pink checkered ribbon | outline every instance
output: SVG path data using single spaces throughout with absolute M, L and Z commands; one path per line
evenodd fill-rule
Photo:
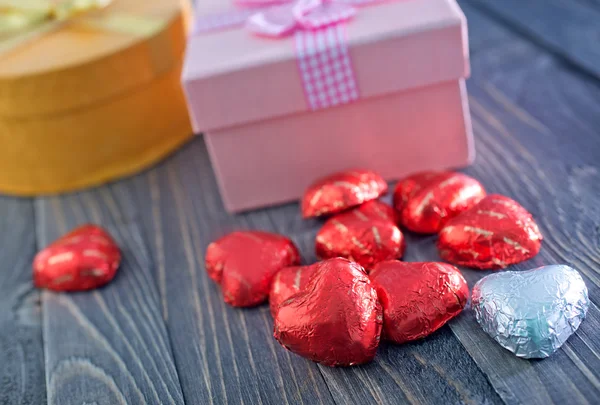
M 196 20 L 194 34 L 200 34 L 218 30 L 235 28 L 244 25 L 252 32 L 258 35 L 276 38 L 294 34 L 295 38 L 297 61 L 308 107 L 313 111 L 345 104 L 359 99 L 359 92 L 347 45 L 345 22 L 356 14 L 355 6 L 372 5 L 386 0 L 237 0 L 237 4 L 248 8 L 242 8 L 215 15 L 203 16 Z
M 313 111 L 345 104 L 359 99 L 359 93 L 347 46 L 345 25 L 338 24 L 314 31 L 298 30 L 295 35 L 297 61 L 308 106 Z

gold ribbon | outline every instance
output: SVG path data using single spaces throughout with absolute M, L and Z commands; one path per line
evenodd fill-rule
M 147 17 L 113 13 L 95 13 L 108 7 L 114 0 L 0 0 L 0 56 L 43 36 L 62 27 L 67 23 L 76 22 L 88 28 L 120 33 L 143 37 L 149 37 L 160 31 L 166 25 L 166 21 Z

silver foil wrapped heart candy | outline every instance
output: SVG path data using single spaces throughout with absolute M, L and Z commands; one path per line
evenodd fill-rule
M 490 275 L 482 279 L 475 285 L 472 295 L 472 306 L 477 320 L 485 332 L 495 339 L 500 345 L 522 358 L 545 358 L 555 352 L 577 329 L 584 318 L 590 305 L 587 288 L 580 274 L 572 268 L 564 265 L 550 265 L 527 271 L 509 271 Z

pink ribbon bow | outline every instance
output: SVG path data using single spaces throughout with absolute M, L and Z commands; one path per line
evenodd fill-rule
M 194 33 L 198 34 L 237 27 L 245 24 L 250 31 L 261 36 L 280 38 L 291 34 L 299 30 L 310 31 L 335 25 L 351 19 L 357 12 L 355 6 L 364 6 L 382 2 L 387 0 L 237 0 L 235 3 L 239 8 L 218 14 L 201 16 L 196 21 Z
M 340 2 L 335 2 L 331 0 L 297 0 L 293 2 L 281 4 L 261 10 L 250 16 L 247 21 L 246 26 L 250 31 L 258 35 L 273 37 L 281 37 L 289 35 L 298 29 L 309 30 L 315 30 L 339 23 L 347 20 L 353 17 L 356 13 L 356 9 L 352 6 L 348 4 Z M 261 3 L 261 0 L 251 0 L 251 3 Z
M 344 22 L 353 17 L 357 11 L 355 7 L 377 4 L 387 0 L 236 0 L 237 8 L 216 14 L 202 15 L 196 19 L 193 35 L 201 35 L 220 30 L 236 28 L 245 25 L 249 30 L 257 35 L 278 38 L 293 34 L 295 35 L 296 58 L 308 108 L 314 111 L 350 103 L 359 99 L 360 94 L 348 47 Z

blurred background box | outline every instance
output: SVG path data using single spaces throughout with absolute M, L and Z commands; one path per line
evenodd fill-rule
M 114 0 L 104 9 L 81 14 L 62 23 L 53 21 L 52 15 L 40 24 L 57 24 L 57 26 L 1 54 L 0 61 L 0 192 L 21 195 L 29 195 L 62 192 L 99 184 L 143 169 L 169 153 L 188 139 L 192 133 L 179 81 L 186 37 L 186 20 L 188 11 L 181 0 Z M 0 48 L 8 41 L 0 36 Z M 28 30 L 10 36 L 28 35 Z

